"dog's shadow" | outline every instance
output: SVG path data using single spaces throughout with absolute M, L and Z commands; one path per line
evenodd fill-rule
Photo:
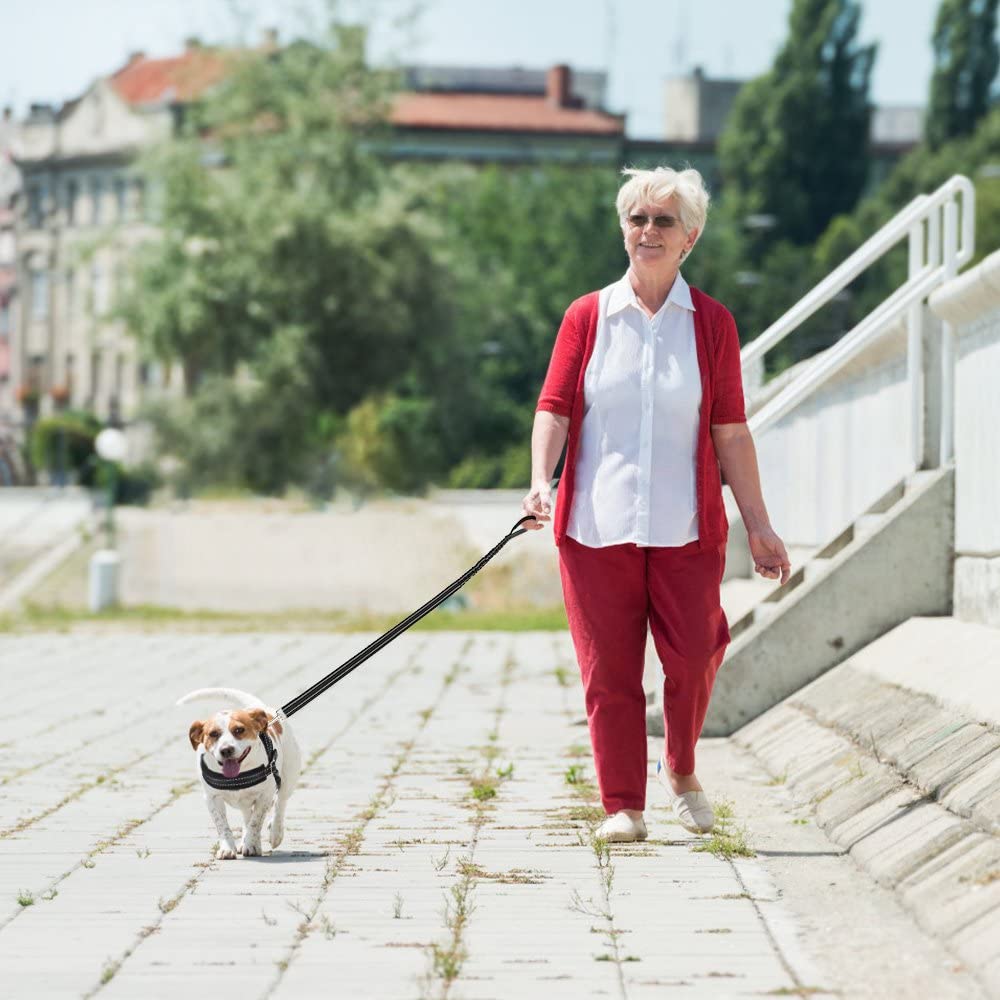
M 330 856 L 327 852 L 317 851 L 280 851 L 262 855 L 256 855 L 245 857 L 241 855 L 236 860 L 250 863 L 271 865 L 293 863 L 300 863 L 304 861 L 324 861 Z

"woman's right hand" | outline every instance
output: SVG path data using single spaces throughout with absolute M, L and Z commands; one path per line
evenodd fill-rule
M 529 530 L 538 530 L 544 527 L 544 522 L 551 520 L 552 501 L 550 485 L 544 481 L 533 484 L 529 492 L 522 501 L 522 515 L 532 515 L 536 520 L 527 522 L 522 526 Z

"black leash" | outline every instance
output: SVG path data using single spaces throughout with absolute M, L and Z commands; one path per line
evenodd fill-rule
M 520 519 L 501 541 L 464 574 L 437 595 L 316 683 L 281 707 L 279 716 L 291 716 L 342 679 L 454 594 L 477 573 L 512 539 L 529 530 L 521 527 L 525 522 L 536 519 L 532 514 Z

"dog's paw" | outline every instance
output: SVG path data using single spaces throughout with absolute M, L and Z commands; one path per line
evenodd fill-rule
M 277 848 L 282 842 L 284 835 L 284 829 L 283 824 L 271 822 L 268 831 L 268 838 L 272 849 Z
M 257 856 L 261 855 L 261 844 L 244 841 L 239 848 L 240 852 L 244 857 Z
M 219 860 L 232 860 L 236 858 L 237 854 L 237 849 L 233 846 L 228 846 L 220 845 L 217 850 L 216 857 Z

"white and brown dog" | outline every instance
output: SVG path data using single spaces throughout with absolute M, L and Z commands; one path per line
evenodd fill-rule
M 301 768 L 301 753 L 287 720 L 278 720 L 276 710 L 263 706 L 260 699 L 243 691 L 227 688 L 207 688 L 193 691 L 178 700 L 178 705 L 201 699 L 222 700 L 236 706 L 234 710 L 222 710 L 192 724 L 189 731 L 190 744 L 198 753 L 198 767 L 209 811 L 220 837 L 218 859 L 234 859 L 239 853 L 246 857 L 262 854 L 261 833 L 267 810 L 274 805 L 267 837 L 273 851 L 283 840 L 285 806 L 298 781 Z M 244 825 L 242 841 L 238 848 L 227 820 L 226 804 L 242 813 Z

